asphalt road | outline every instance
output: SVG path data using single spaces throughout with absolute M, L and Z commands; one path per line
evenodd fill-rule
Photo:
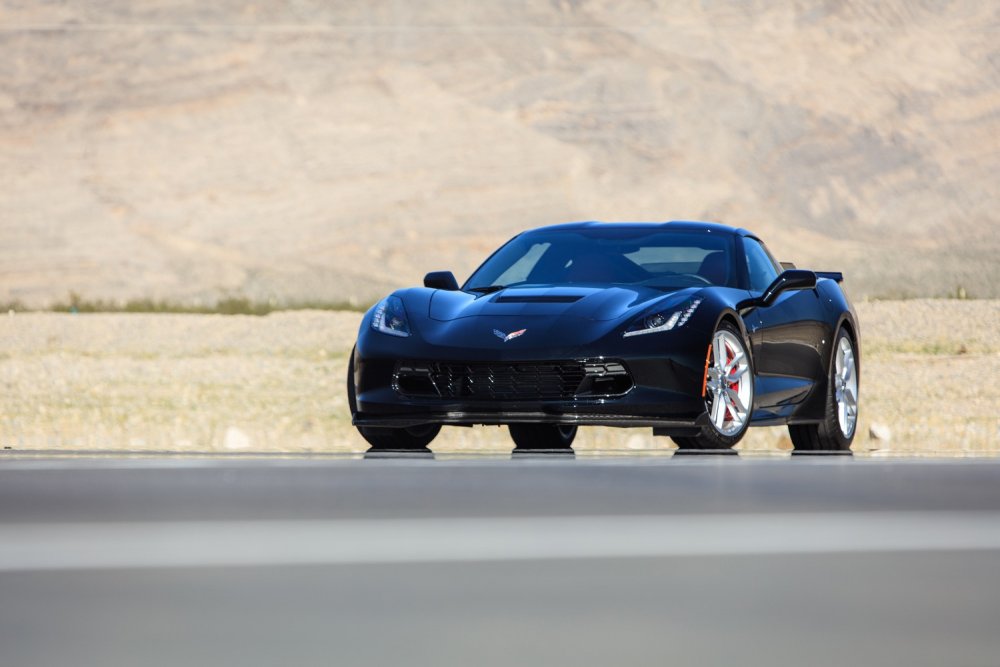
M 517 460 L 351 460 L 332 458 L 0 458 L 0 665 L 662 665 L 666 664 L 817 665 L 999 665 L 1000 652 L 1000 460 L 744 460 L 733 457 Z

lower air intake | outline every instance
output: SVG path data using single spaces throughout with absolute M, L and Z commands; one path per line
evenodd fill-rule
M 528 401 L 611 397 L 625 394 L 632 386 L 632 380 L 625 366 L 619 362 L 601 360 L 597 361 L 529 362 L 403 362 L 396 368 L 395 387 L 400 394 L 418 397 L 436 397 L 448 399 Z

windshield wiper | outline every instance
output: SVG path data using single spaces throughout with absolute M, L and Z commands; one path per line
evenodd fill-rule
M 488 294 L 492 293 L 497 292 L 506 288 L 506 286 L 502 285 L 490 285 L 492 286 L 476 287 L 470 288 L 466 291 L 474 292 L 482 294 Z

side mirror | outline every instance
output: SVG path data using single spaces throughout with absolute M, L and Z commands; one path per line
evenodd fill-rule
M 780 294 L 787 291 L 795 290 L 814 289 L 818 280 L 815 273 L 807 270 L 789 269 L 780 274 L 763 293 L 759 300 L 759 304 L 766 307 L 771 305 Z
M 425 275 L 423 283 L 425 287 L 453 291 L 457 291 L 459 287 L 456 279 L 452 272 L 448 271 L 439 271 L 437 272 L 431 272 Z

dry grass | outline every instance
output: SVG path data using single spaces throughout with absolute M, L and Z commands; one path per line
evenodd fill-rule
M 0 319 L 0 445 L 17 449 L 117 449 L 194 451 L 238 449 L 269 451 L 362 451 L 366 446 L 350 426 L 343 389 L 347 359 L 361 316 L 355 312 L 302 312 L 273 313 L 265 317 L 182 315 L 89 314 L 18 314 Z M 862 303 L 859 308 L 863 342 L 862 423 L 854 448 L 859 451 L 945 453 L 980 451 L 1000 452 L 1000 374 L 986 371 L 1000 363 L 1000 346 L 994 333 L 1000 323 L 1000 301 L 918 301 Z M 652 437 L 647 429 L 624 430 L 582 429 L 576 449 L 650 450 L 672 448 L 670 440 Z M 435 442 L 436 451 L 477 450 L 508 451 L 511 445 L 502 428 L 445 429 Z M 745 450 L 773 450 L 789 447 L 784 429 L 755 429 L 740 446 Z M 874 421 L 889 427 L 893 437 L 889 443 L 870 441 L 867 428 Z

